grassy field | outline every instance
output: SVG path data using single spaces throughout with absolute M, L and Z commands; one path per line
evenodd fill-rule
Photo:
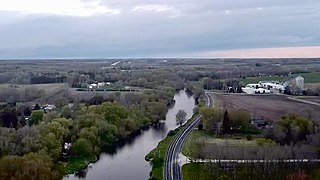
M 209 170 L 205 167 L 205 163 L 189 163 L 191 164 L 186 164 L 182 166 L 182 170 L 183 178 L 185 180 L 196 180 L 194 179 L 201 180 L 207 180 L 212 179 L 212 176 Z
M 242 79 L 241 82 L 246 85 L 247 84 L 251 84 L 258 83 L 260 81 L 279 81 L 281 82 L 285 80 L 287 78 L 285 77 L 276 76 L 273 76 L 269 77 L 247 77 L 246 79 Z
M 245 84 L 258 83 L 260 81 L 278 81 L 282 82 L 286 80 L 287 78 L 288 77 L 272 76 L 270 77 L 248 77 L 245 79 L 241 80 L 241 82 Z M 310 73 L 302 73 L 298 74 L 300 75 L 305 79 L 305 83 L 319 83 L 320 81 L 320 72 L 312 72 Z M 296 75 L 295 73 L 294 75 Z
M 196 130 L 192 132 L 192 133 L 188 138 L 185 143 L 182 152 L 185 156 L 192 158 L 197 159 L 199 154 L 199 147 L 202 146 L 210 145 L 227 146 L 257 146 L 259 142 L 261 139 L 260 138 L 256 138 L 250 141 L 246 140 L 245 137 L 225 138 L 216 137 L 215 135 L 210 135 L 206 133 L 203 131 Z
M 318 180 L 320 176 L 320 169 L 319 165 L 315 164 L 292 164 L 282 165 L 270 164 L 248 165 L 236 165 L 232 166 L 230 163 L 224 170 L 223 166 L 218 166 L 213 164 L 205 163 L 190 163 L 182 166 L 182 172 L 184 180 L 195 180 L 193 179 L 202 180 L 211 180 L 215 179 L 220 180 L 231 180 L 236 179 L 240 180 L 255 179 L 267 180 L 271 179 L 276 180 L 290 179 L 295 180 Z

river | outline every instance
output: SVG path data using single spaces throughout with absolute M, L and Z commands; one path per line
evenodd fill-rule
M 181 109 L 185 110 L 187 114 L 187 119 L 191 118 L 195 105 L 195 101 L 193 97 L 189 95 L 184 91 L 180 91 L 174 95 L 175 103 L 168 111 L 166 115 L 166 120 L 161 122 L 160 126 L 154 127 L 144 130 L 130 142 L 125 143 L 122 147 L 118 147 L 115 152 L 110 153 L 104 152 L 101 153 L 98 161 L 92 164 L 90 164 L 86 170 L 84 170 L 82 174 L 83 178 L 90 180 L 124 180 L 128 179 L 137 180 L 145 180 L 149 178 L 149 174 L 151 170 L 150 163 L 145 161 L 146 154 L 156 147 L 159 142 L 166 137 L 167 133 L 177 127 L 176 123 L 175 118 L 176 113 Z M 72 180 L 76 179 L 80 179 L 79 175 L 70 175 L 63 178 Z

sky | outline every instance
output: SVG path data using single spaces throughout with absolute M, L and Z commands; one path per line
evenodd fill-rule
M 244 57 L 320 57 L 320 0 L 314 0 L 166 0 L 19 0 L 0 0 L 0 59 L 31 58 L 129 58 L 152 57 Z

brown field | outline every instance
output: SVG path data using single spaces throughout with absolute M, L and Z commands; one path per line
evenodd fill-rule
M 232 94 L 214 94 L 221 108 L 234 109 L 242 109 L 250 112 L 257 118 L 261 117 L 273 121 L 279 119 L 283 115 L 287 113 L 295 113 L 299 115 L 308 118 L 310 115 L 311 119 L 312 119 L 320 122 L 320 106 L 310 104 L 296 101 L 287 98 L 287 96 L 279 95 L 254 95 Z M 315 96 L 313 102 L 319 100 Z

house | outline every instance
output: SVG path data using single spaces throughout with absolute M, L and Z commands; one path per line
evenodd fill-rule
M 285 88 L 284 84 L 283 86 L 279 81 L 260 81 L 259 84 L 261 84 L 262 87 L 271 91 L 275 93 L 277 92 L 282 93 L 280 92 L 284 92 Z
M 109 82 L 96 82 L 98 83 L 93 83 L 87 86 L 88 89 L 94 89 L 103 88 L 103 87 L 111 85 L 111 83 Z
M 47 112 L 51 112 L 55 110 L 57 108 L 55 107 L 57 106 L 48 104 L 44 106 L 43 107 L 44 110 L 47 114 Z
M 266 94 L 271 93 L 271 91 L 267 89 L 264 89 L 262 85 L 260 84 L 247 84 L 246 87 L 243 87 L 242 90 L 244 93 L 251 94 Z
M 98 87 L 98 85 L 94 83 L 92 84 L 91 84 L 87 86 L 89 90 L 90 89 L 97 89 Z
M 253 118 L 251 122 L 252 125 L 260 129 L 267 129 L 273 127 L 271 126 L 270 126 L 268 122 L 265 120 L 261 118 Z

